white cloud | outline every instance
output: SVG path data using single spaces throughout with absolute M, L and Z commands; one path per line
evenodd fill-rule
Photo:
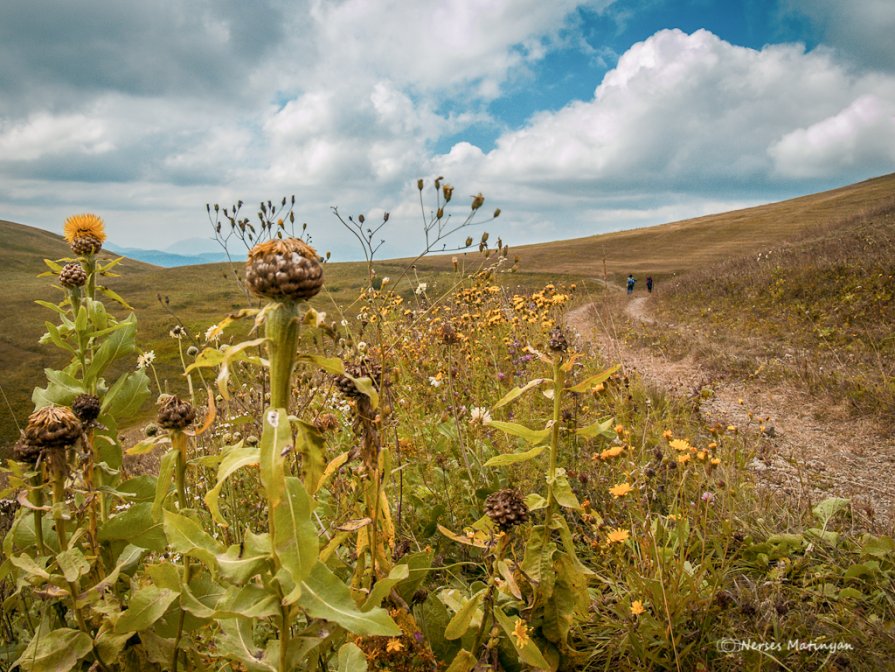
M 596 196 L 619 190 L 653 191 L 663 189 L 710 190 L 735 182 L 767 182 L 775 176 L 800 177 L 835 177 L 845 169 L 866 170 L 868 160 L 882 153 L 865 140 L 875 135 L 877 146 L 895 147 L 895 131 L 891 123 L 891 109 L 895 101 L 895 78 L 856 74 L 836 61 L 831 51 L 819 50 L 807 53 L 800 45 L 772 45 L 758 51 L 729 44 L 705 30 L 690 35 L 671 29 L 632 46 L 600 83 L 591 102 L 575 102 L 556 112 L 537 115 L 523 128 L 500 137 L 495 149 L 485 155 L 461 144 L 436 163 L 479 174 L 486 179 L 565 191 L 589 184 Z M 796 150 L 808 140 L 815 144 L 828 126 L 814 127 L 838 116 L 855 142 L 851 160 L 826 163 L 821 154 Z M 831 151 L 847 140 L 840 134 Z
M 808 178 L 852 170 L 856 167 L 879 166 L 880 173 L 895 166 L 895 100 L 885 101 L 874 95 L 866 95 L 858 98 L 838 113 L 811 125 L 788 133 L 768 151 L 774 160 L 776 173 L 785 177 Z

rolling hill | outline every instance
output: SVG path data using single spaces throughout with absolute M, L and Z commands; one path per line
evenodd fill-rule
M 650 274 L 659 279 L 710 265 L 725 258 L 764 250 L 801 235 L 804 231 L 864 210 L 874 210 L 895 195 L 895 173 L 833 190 L 741 210 L 711 215 L 650 227 L 566 240 L 510 248 L 510 257 L 518 257 L 523 271 L 537 273 L 557 273 L 583 277 L 602 277 L 604 258 L 608 279 L 620 282 L 629 272 L 641 277 Z M 440 255 L 427 258 L 419 266 L 445 268 L 450 266 L 452 257 Z
M 545 274 L 578 278 L 602 278 L 604 260 L 609 281 L 620 281 L 629 271 L 639 275 L 650 273 L 659 280 L 703 268 L 721 260 L 768 248 L 799 237 L 805 232 L 858 212 L 872 210 L 891 200 L 895 191 L 895 173 L 842 188 L 757 207 L 645 228 L 575 239 L 511 248 L 511 257 L 519 256 L 521 273 L 506 278 L 510 282 L 524 284 L 542 281 Z M 37 344 L 50 312 L 33 302 L 37 299 L 57 301 L 61 298 L 49 279 L 35 277 L 45 269 L 41 259 L 65 257 L 71 253 L 61 236 L 19 224 L 0 220 L 0 282 L 5 289 L 0 298 L 0 427 L 0 447 L 17 437 L 17 426 L 29 413 L 31 388 L 43 382 L 42 368 L 56 364 L 53 349 Z M 176 382 L 176 370 L 169 363 L 176 356 L 176 343 L 166 335 L 178 318 L 194 333 L 201 333 L 227 313 L 252 303 L 237 287 L 228 264 L 208 264 L 164 269 L 127 258 L 119 267 L 123 277 L 110 279 L 108 285 L 128 300 L 140 317 L 139 340 L 146 350 L 154 349 L 162 365 L 161 374 Z M 316 306 L 338 320 L 342 306 L 348 313 L 366 279 L 363 263 L 328 264 L 326 291 L 315 300 Z M 452 255 L 428 257 L 416 265 L 427 274 L 450 273 Z M 377 262 L 378 275 L 398 277 L 407 260 Z M 414 286 L 408 278 L 397 290 L 409 294 Z M 479 260 L 477 252 L 465 256 Z

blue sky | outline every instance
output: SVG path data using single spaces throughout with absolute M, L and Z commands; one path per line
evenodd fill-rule
M 623 1 L 523 0 L 263 0 L 252 4 L 234 0 L 153 0 L 128 6 L 109 0 L 5 0 L 0 10 L 0 218 L 58 231 L 66 215 L 90 210 L 105 217 L 111 239 L 123 247 L 168 248 L 179 240 L 210 235 L 204 203 L 266 200 L 296 194 L 298 219 L 307 222 L 317 245 L 342 260 L 360 254 L 330 212 L 391 214 L 383 256 L 413 254 L 423 244 L 416 179 L 442 175 L 456 187 L 458 217 L 477 191 L 504 214 L 487 228 L 513 245 L 661 223 L 822 190 L 895 171 L 895 7 L 890 0 Z

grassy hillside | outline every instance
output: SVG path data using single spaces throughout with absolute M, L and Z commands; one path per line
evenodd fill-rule
M 642 279 L 648 273 L 658 280 L 713 264 L 718 260 L 776 246 L 820 225 L 863 210 L 876 208 L 895 194 L 895 173 L 838 189 L 771 204 L 651 227 L 562 241 L 511 248 L 511 257 L 518 256 L 525 271 L 602 278 L 604 258 L 610 280 L 620 282 L 630 271 Z M 427 258 L 424 265 L 443 268 L 450 265 L 450 255 Z
M 760 253 L 730 258 L 689 273 L 663 288 L 662 297 L 654 303 L 664 321 L 685 325 L 694 342 L 703 342 L 708 359 L 720 368 L 739 375 L 756 373 L 767 380 L 782 376 L 798 380 L 800 388 L 827 395 L 846 405 L 847 412 L 869 414 L 895 427 L 895 203 L 895 196 L 885 203 L 808 230 L 786 244 L 766 245 Z M 681 348 L 682 339 L 655 334 L 669 349 Z
M 848 215 L 881 207 L 895 192 L 895 173 L 840 189 L 753 208 L 646 228 L 572 240 L 511 248 L 511 257 L 519 256 L 521 273 L 503 277 L 506 283 L 528 285 L 563 274 L 576 278 L 601 278 L 604 258 L 610 281 L 621 281 L 629 271 L 641 277 L 650 273 L 659 281 L 748 252 L 770 249 Z M 51 279 L 35 277 L 44 269 L 42 258 L 57 259 L 71 254 L 61 236 L 18 224 L 0 221 L 0 236 L 5 241 L 0 253 L 0 280 L 7 289 L 0 301 L 0 385 L 6 398 L 0 397 L 0 447 L 17 436 L 16 420 L 21 421 L 29 412 L 31 388 L 42 382 L 42 367 L 54 365 L 52 349 L 37 344 L 49 312 L 34 303 L 34 299 L 61 300 L 61 293 L 51 288 Z M 228 264 L 212 264 L 165 269 L 128 259 L 119 266 L 123 277 L 109 280 L 109 286 L 130 301 L 140 318 L 139 339 L 145 350 L 155 350 L 162 375 L 176 385 L 174 362 L 177 352 L 176 342 L 166 336 L 179 318 L 194 335 L 202 333 L 226 313 L 252 304 L 238 289 Z M 340 311 L 349 312 L 366 280 L 366 267 L 358 262 L 328 265 L 326 291 L 315 299 L 315 306 L 335 319 L 341 319 Z M 396 289 L 410 298 L 419 279 L 446 288 L 451 284 L 451 255 L 426 258 L 417 265 L 424 277 L 406 276 Z M 377 263 L 378 276 L 397 278 L 406 266 L 406 260 Z M 481 263 L 477 251 L 465 254 L 467 267 Z

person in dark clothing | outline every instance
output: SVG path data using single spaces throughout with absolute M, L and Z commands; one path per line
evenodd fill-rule
M 633 293 L 636 280 L 633 275 L 634 274 L 629 274 L 627 278 L 627 283 L 626 281 L 627 288 L 627 292 L 629 295 Z
M 653 281 L 652 276 L 647 276 L 646 281 L 646 286 L 649 293 L 651 293 L 653 288 Z

